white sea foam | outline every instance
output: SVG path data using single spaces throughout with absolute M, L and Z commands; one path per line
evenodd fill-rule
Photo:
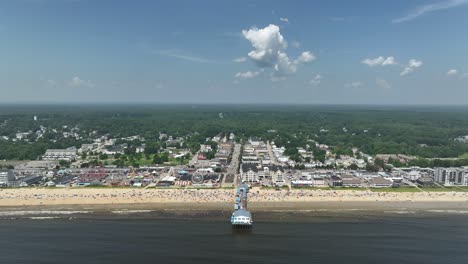
M 63 217 L 55 217 L 45 216 L 43 217 L 28 217 L 28 219 L 37 220 L 43 220 L 56 219 L 60 219 Z
M 64 211 L 44 210 L 34 210 L 30 211 L 1 211 L 0 213 L 0 217 L 5 216 L 17 216 L 36 215 L 63 215 L 80 214 L 84 214 L 92 212 L 90 211 Z
M 112 212 L 112 213 L 117 214 L 125 214 L 142 213 L 149 213 L 154 211 L 152 210 L 115 210 L 113 211 Z
M 417 213 L 415 211 L 399 210 L 395 210 L 391 211 L 384 211 L 384 213 L 399 214 L 413 214 Z
M 466 210 L 426 210 L 427 212 L 436 213 L 455 214 L 468 214 L 468 211 Z

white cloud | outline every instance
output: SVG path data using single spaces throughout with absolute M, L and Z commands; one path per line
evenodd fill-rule
M 415 70 L 415 69 L 420 67 L 424 64 L 422 63 L 424 62 L 420 61 L 414 59 L 411 59 L 405 67 L 403 71 L 399 74 L 402 76 L 408 75 L 409 74 Z
M 295 60 L 296 64 L 303 63 L 311 62 L 312 61 L 316 59 L 315 55 L 313 54 L 309 51 L 304 51 L 306 52 L 302 52 L 300 56 Z
M 239 72 L 235 74 L 235 77 L 241 79 L 252 79 L 258 76 L 261 73 L 258 71 L 248 71 L 246 72 Z
M 281 17 L 280 20 L 280 21 L 288 23 L 290 21 L 288 20 L 290 19 Z
M 468 78 L 468 72 L 466 73 L 462 73 L 456 69 L 450 69 L 446 74 L 447 76 L 452 77 L 458 77 L 459 79 L 463 79 Z
M 272 78 L 279 79 L 296 72 L 298 67 L 303 64 L 315 60 L 315 56 L 309 51 L 304 51 L 297 59 L 293 60 L 290 59 L 286 52 L 288 45 L 286 41 L 281 34 L 278 26 L 271 24 L 263 29 L 253 28 L 242 31 L 243 36 L 250 42 L 254 49 L 248 53 L 248 57 L 254 61 L 259 68 L 273 68 Z
M 384 89 L 391 89 L 392 87 L 390 83 L 383 79 L 379 78 L 377 78 L 376 81 L 376 85 L 381 88 Z
M 348 88 L 355 88 L 363 86 L 363 83 L 359 81 L 355 81 L 357 82 L 353 82 L 345 84 L 345 87 Z
M 283 50 L 287 49 L 287 43 L 282 36 L 279 31 L 279 27 L 275 25 L 270 24 L 270 25 L 262 29 L 253 28 L 249 30 L 243 30 L 242 32 L 245 38 L 250 42 L 254 49 L 248 53 L 248 56 L 257 63 L 260 67 L 273 67 L 278 59 L 278 53 Z
M 411 12 L 405 16 L 398 18 L 392 20 L 392 23 L 400 23 L 412 20 L 417 18 L 428 13 L 429 13 L 441 10 L 453 8 L 464 5 L 468 4 L 468 0 L 443 0 L 445 1 L 440 1 L 433 3 L 419 6 Z
M 317 74 L 316 74 L 314 78 L 309 81 L 310 84 L 314 86 L 316 86 L 320 84 L 322 79 L 324 78 L 321 75 Z
M 458 75 L 458 70 L 456 69 L 450 69 L 446 74 L 449 76 L 453 76 Z
M 92 82 L 88 80 L 83 80 L 77 76 L 74 76 L 71 81 L 68 82 L 68 85 L 72 87 L 84 87 L 91 88 L 95 87 L 95 84 Z
M 239 63 L 244 62 L 248 59 L 245 57 L 240 57 L 235 59 L 232 61 Z
M 385 58 L 383 56 L 379 56 L 379 57 L 373 59 L 367 58 L 362 61 L 362 63 L 367 65 L 371 67 L 378 66 L 382 66 L 393 65 L 397 64 L 394 57 L 392 56 Z

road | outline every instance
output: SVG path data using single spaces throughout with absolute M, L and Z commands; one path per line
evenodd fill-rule
M 269 141 L 267 141 L 267 147 L 272 164 L 276 165 L 280 165 L 279 164 L 276 157 L 273 152 Z
M 234 145 L 234 149 L 232 155 L 231 162 L 228 168 L 227 167 L 226 175 L 232 174 L 237 176 L 238 172 L 239 164 L 239 157 L 241 150 L 241 144 L 237 143 Z M 234 186 L 236 182 L 236 180 L 234 180 L 234 183 L 226 183 L 224 182 L 226 177 L 224 177 L 223 180 L 222 185 L 223 187 L 227 187 Z M 233 177 L 236 179 L 237 179 L 237 177 Z
M 198 159 L 198 153 L 196 153 L 192 158 L 189 163 L 189 166 L 195 165 L 197 163 Z

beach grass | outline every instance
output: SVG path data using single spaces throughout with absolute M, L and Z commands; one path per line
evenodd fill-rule
M 422 191 L 417 188 L 413 187 L 400 187 L 396 188 L 369 188 L 371 191 L 376 192 L 420 192 Z
M 363 187 L 327 187 L 329 188 L 325 188 L 327 189 L 335 191 L 335 190 L 340 191 L 366 191 L 367 189 Z
M 468 192 L 468 188 L 464 187 L 466 188 L 460 187 L 455 187 L 452 186 L 448 187 L 424 187 L 420 189 L 423 189 L 424 191 L 433 192 Z

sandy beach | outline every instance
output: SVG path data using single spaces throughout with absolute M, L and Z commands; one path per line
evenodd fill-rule
M 234 204 L 235 190 L 229 189 L 136 189 L 114 188 L 25 188 L 23 189 L 0 189 L 0 206 L 5 209 L 13 207 L 17 208 L 34 206 L 49 207 L 65 205 L 90 206 L 96 208 L 105 208 L 112 207 L 164 209 L 198 209 L 231 210 Z M 421 208 L 430 209 L 445 208 L 468 209 L 468 193 L 464 192 L 375 192 L 364 190 L 337 191 L 329 190 L 285 190 L 279 191 L 254 188 L 249 195 L 249 208 L 254 211 L 270 210 L 315 209 L 341 209 L 345 208 L 352 209 L 359 208 L 376 209 Z

